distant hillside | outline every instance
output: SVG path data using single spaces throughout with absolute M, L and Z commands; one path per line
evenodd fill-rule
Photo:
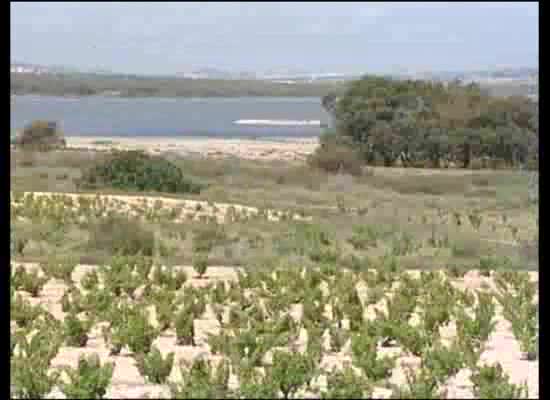
M 342 84 L 329 82 L 299 83 L 289 84 L 255 80 L 190 79 L 184 78 L 158 78 L 118 75 L 109 76 L 96 74 L 49 74 L 11 73 L 11 92 L 18 95 L 29 94 L 36 94 L 60 96 L 79 96 L 100 95 L 106 93 L 117 93 L 122 97 L 234 97 L 257 96 L 296 97 L 322 97 L 330 92 L 341 93 L 344 88 Z

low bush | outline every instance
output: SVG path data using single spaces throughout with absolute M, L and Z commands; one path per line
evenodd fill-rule
M 88 244 L 89 248 L 107 252 L 111 255 L 115 255 L 132 256 L 137 254 L 141 254 L 149 257 L 153 256 L 155 245 L 155 235 L 153 231 L 146 228 L 143 224 L 138 221 L 120 217 L 113 217 L 109 218 L 103 218 L 92 224 Z
M 404 387 L 400 387 L 392 393 L 392 398 L 397 399 L 437 399 L 442 398 L 438 391 L 438 385 L 437 381 L 430 373 L 427 369 L 423 368 L 415 371 L 410 367 L 406 371 L 406 375 L 407 383 Z
M 274 383 L 270 379 L 270 378 L 260 373 L 256 368 L 239 366 L 238 370 L 239 382 L 238 397 L 246 399 L 273 399 L 278 397 L 278 390 Z
M 323 392 L 321 398 L 332 399 L 368 398 L 372 395 L 372 388 L 368 381 L 362 377 L 356 375 L 351 367 L 347 367 L 340 371 L 332 371 L 327 377 L 327 391 Z
M 191 365 L 185 366 L 183 362 L 180 366 L 182 381 L 169 384 L 172 398 L 228 398 L 229 391 L 228 387 L 229 375 L 229 367 L 224 361 L 214 369 L 209 362 L 202 358 L 194 360 Z
M 125 339 L 127 345 L 134 354 L 147 354 L 151 349 L 152 344 L 160 333 L 160 331 L 151 325 L 148 320 L 148 316 L 145 311 L 141 312 L 137 312 L 129 318 L 124 330 L 126 334 Z
M 48 367 L 38 362 L 36 358 L 33 359 L 15 358 L 10 361 L 10 367 L 11 397 L 22 399 L 40 399 L 49 394 L 59 379 L 57 372 L 52 373 L 48 372 Z
M 104 397 L 113 375 L 114 367 L 114 363 L 107 363 L 102 365 L 97 353 L 87 357 L 83 356 L 79 357 L 77 368 L 63 368 L 69 379 L 69 383 L 64 383 L 60 385 L 60 389 L 67 398 L 80 399 L 100 399 Z
M 23 328 L 27 327 L 45 311 L 38 305 L 32 305 L 28 300 L 23 298 L 20 294 L 16 294 L 11 298 L 10 303 L 10 319 L 15 321 L 19 327 Z
M 38 120 L 33 122 L 26 126 L 22 132 L 15 137 L 14 144 L 25 150 L 39 150 L 43 151 L 52 149 L 56 147 L 62 147 L 66 146 L 66 142 L 61 132 L 58 128 L 57 123 L 48 121 L 42 121 Z
M 177 345 L 194 345 L 194 316 L 190 313 L 188 308 L 185 308 L 175 315 L 174 325 L 176 330 Z
M 372 226 L 361 225 L 353 227 L 353 235 L 347 241 L 357 250 L 364 250 L 371 246 L 375 247 L 377 243 L 377 239 L 382 235 L 379 230 Z
M 475 398 L 496 399 L 513 399 L 528 398 L 527 390 L 525 386 L 516 385 L 509 382 L 509 376 L 505 374 L 500 364 L 495 364 L 497 365 L 486 366 L 476 369 L 470 379 L 473 384 L 473 390 Z
M 159 349 L 154 346 L 148 354 L 138 354 L 134 356 L 136 362 L 136 366 L 141 375 L 145 377 L 150 382 L 156 384 L 161 384 L 165 383 L 172 369 L 174 360 L 174 353 L 172 352 L 168 354 L 164 359 Z
M 436 380 L 439 385 L 445 384 L 448 379 L 458 373 L 463 368 L 465 363 L 463 355 L 457 342 L 452 343 L 451 346 L 447 347 L 438 342 L 424 354 L 423 365 L 430 371 L 430 375 Z
M 56 279 L 63 280 L 66 284 L 70 284 L 72 281 L 72 274 L 77 265 L 77 261 L 71 258 L 65 258 L 51 257 L 47 262 L 40 265 L 41 268 L 46 275 L 47 276 Z
M 208 266 L 208 260 L 206 255 L 202 254 L 199 254 L 194 256 L 193 261 L 193 268 L 198 275 L 199 278 L 203 278 L 207 270 Z
M 58 352 L 61 341 L 58 339 L 57 330 L 50 327 L 50 329 L 40 329 L 29 341 L 25 336 L 23 332 L 15 335 L 15 342 L 18 346 L 18 350 L 15 354 L 15 347 L 12 343 L 12 354 L 10 358 L 10 380 L 12 388 L 11 393 L 15 398 L 28 399 L 43 398 L 50 393 L 53 388 L 58 381 L 59 375 L 57 371 L 51 372 L 50 369 L 51 362 Z
M 300 388 L 307 384 L 309 384 L 316 375 L 317 371 L 310 361 L 307 355 L 303 355 L 298 352 L 291 352 L 275 351 L 273 355 L 273 365 L 266 372 L 270 379 L 278 388 L 286 399 L 293 397 Z
M 15 287 L 27 292 L 33 297 L 38 297 L 40 292 L 49 279 L 43 276 L 39 276 L 36 270 L 30 271 L 32 272 L 27 272 L 24 267 L 20 265 L 17 268 L 12 278 Z
M 85 347 L 89 339 L 88 332 L 92 325 L 92 321 L 89 320 L 85 321 L 80 320 L 77 315 L 73 313 L 69 313 L 64 320 L 64 334 L 66 341 L 67 345 L 73 347 Z
M 203 189 L 204 185 L 196 183 L 184 176 L 180 168 L 169 161 L 159 156 L 152 156 L 140 151 L 124 151 L 116 152 L 105 161 L 84 172 L 81 179 L 78 183 L 78 187 L 89 189 L 101 187 L 110 187 L 122 190 L 143 192 L 186 193 L 198 194 Z
M 329 173 L 347 173 L 356 176 L 360 176 L 362 172 L 362 167 L 363 163 L 358 152 L 348 145 L 328 140 L 323 143 L 307 158 L 307 162 L 310 167 L 319 169 Z
M 377 338 L 363 331 L 363 332 L 352 335 L 351 341 L 352 359 L 353 365 L 362 370 L 367 377 L 375 382 L 389 377 L 395 364 L 395 359 L 389 357 L 377 358 Z

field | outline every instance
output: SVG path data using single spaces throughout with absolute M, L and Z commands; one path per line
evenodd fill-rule
M 536 350 L 538 289 L 538 249 L 531 244 L 538 233 L 537 210 L 528 203 L 527 176 L 508 170 L 424 170 L 371 167 L 360 177 L 327 174 L 309 169 L 301 160 L 288 161 L 166 154 L 189 177 L 208 186 L 198 195 L 131 193 L 102 188 L 99 192 L 80 190 L 76 184 L 83 170 L 106 157 L 106 152 L 73 149 L 46 153 L 11 152 L 12 277 L 12 361 L 20 372 L 12 376 L 12 387 L 23 397 L 33 381 L 29 366 L 42 363 L 34 379 L 42 382 L 33 394 L 122 397 L 168 396 L 179 397 L 381 397 L 538 397 L 538 359 Z M 76 371 L 79 356 L 97 354 L 106 368 Z M 61 373 L 59 385 L 48 382 L 64 365 L 74 370 Z

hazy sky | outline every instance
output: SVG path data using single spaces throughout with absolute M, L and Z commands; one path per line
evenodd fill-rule
M 254 3 L 248 2 L 176 3 L 148 2 L 141 3 L 35 2 L 11 2 L 11 57 L 14 61 L 85 68 L 105 68 L 119 72 L 160 74 L 182 72 L 199 66 L 235 70 L 263 71 L 274 68 L 288 68 L 326 72 L 394 72 L 406 70 L 466 70 L 492 68 L 499 66 L 538 66 L 538 2 L 436 3 L 392 2 Z

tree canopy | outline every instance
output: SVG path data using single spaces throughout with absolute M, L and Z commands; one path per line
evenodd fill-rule
M 350 140 L 366 162 L 381 162 L 388 167 L 399 161 L 406 165 L 427 165 L 438 168 L 442 162 L 469 167 L 474 159 L 488 166 L 497 162 L 502 165 L 513 166 L 527 162 L 529 157 L 529 144 L 538 134 L 538 104 L 526 97 L 514 96 L 505 98 L 491 96 L 476 84 L 462 85 L 456 81 L 449 84 L 409 80 L 403 81 L 377 77 L 366 77 L 350 83 L 343 96 L 338 98 L 333 94 L 325 96 L 322 101 L 323 107 L 335 118 L 337 135 Z

